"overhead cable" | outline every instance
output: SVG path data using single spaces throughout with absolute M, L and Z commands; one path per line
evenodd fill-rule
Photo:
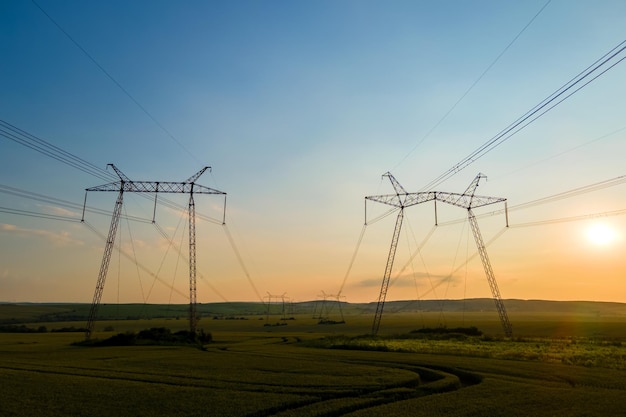
M 116 178 L 113 174 L 47 141 L 29 133 L 3 120 L 0 120 L 0 136 L 20 144 L 76 169 L 104 180 L 109 181 Z
M 508 212 L 511 212 L 554 202 L 611 187 L 626 183 L 626 175 L 622 175 L 614 178 L 598 182 L 540 198 L 526 202 L 514 205 L 508 206 Z M 462 223 L 466 221 L 466 218 L 462 218 L 443 222 L 439 222 L 437 226 L 447 226 Z M 502 214 L 505 209 L 500 209 L 475 216 L 478 218 L 482 218 Z
M 120 179 L 114 174 L 96 165 L 41 138 L 25 131 L 3 120 L 0 120 L 0 136 L 4 137 L 28 148 L 36 151 L 57 161 L 88 174 L 106 181 L 116 181 Z M 186 207 L 161 196 L 157 203 L 177 211 L 187 211 Z M 197 212 L 197 218 L 216 224 L 221 224 L 221 221 Z M 140 194 L 144 198 L 150 198 L 148 195 Z M 0 192 L 8 192 L 2 190 L 0 188 Z M 27 191 L 21 190 L 22 192 L 27 193 Z
M 405 161 L 440 125 L 453 111 L 470 92 L 484 77 L 517 40 L 528 28 L 549 4 L 552 0 L 548 0 L 532 18 L 489 65 L 452 106 L 435 124 L 415 145 L 394 167 L 391 171 L 393 171 Z
M 169 284 L 164 279 L 160 277 L 145 266 L 137 261 L 132 256 L 122 249 L 121 249 L 119 245 L 114 243 L 114 247 L 118 249 L 121 255 L 122 255 L 132 262 L 138 267 L 158 281 L 166 287 L 183 297 L 187 297 L 187 295 L 182 292 Z M 92 232 L 98 236 L 104 241 L 108 238 L 101 233 L 93 226 L 87 222 L 83 222 Z
M 77 214 L 83 209 L 83 205 L 65 200 L 21 189 L 0 184 L 0 193 L 2 193 L 46 203 L 72 210 L 77 210 Z M 92 213 L 108 216 L 110 217 L 111 213 L 105 210 L 85 206 L 85 211 Z M 151 220 L 135 216 L 123 215 L 120 217 L 123 218 L 144 223 L 151 223 Z M 80 221 L 80 219 L 76 213 L 76 220 Z M 62 217 L 73 218 L 68 216 L 60 216 Z M 43 215 L 48 215 L 44 213 Z
M 256 295 L 259 300 L 260 300 L 263 304 L 264 300 L 254 283 L 249 273 L 233 238 L 229 230 L 228 226 L 224 223 L 223 228 L 239 264 L 243 271 L 248 281 Z
M 429 190 L 445 181 L 476 161 L 503 143 L 561 103 L 614 67 L 626 58 L 626 40 L 624 40 L 588 67 L 551 94 L 508 126 L 460 161 L 446 171 L 424 186 L 421 190 Z
M 196 161 L 200 163 L 196 156 L 185 147 L 183 143 L 179 140 L 168 130 L 125 88 L 90 54 L 55 20 L 34 0 L 30 1 L 71 41 L 103 74 L 108 78 L 146 115 L 172 140 L 186 152 L 190 156 Z
M 28 217 L 39 218 L 54 220 L 64 221 L 71 222 L 75 222 L 79 223 L 80 221 L 79 219 L 67 216 L 56 215 L 36 212 L 12 208 L 4 207 L 0 207 L 0 212 L 4 213 L 11 214 Z
M 620 209 L 611 211 L 597 212 L 574 216 L 557 218 L 529 222 L 514 224 L 509 225 L 512 228 L 520 228 L 529 227 L 540 226 L 559 223 L 579 221 L 597 218 L 619 216 L 626 214 L 626 209 Z

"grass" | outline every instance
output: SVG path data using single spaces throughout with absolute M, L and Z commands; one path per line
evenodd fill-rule
M 265 416 L 519 416 L 573 416 L 616 415 L 626 410 L 626 370 L 624 364 L 626 325 L 620 316 L 559 315 L 532 313 L 509 315 L 520 335 L 511 341 L 498 337 L 499 323 L 493 313 L 446 314 L 448 328 L 472 324 L 494 337 L 451 337 L 444 341 L 405 336 L 409 331 L 425 325 L 438 325 L 439 315 L 409 313 L 384 316 L 379 338 L 355 336 L 370 331 L 371 314 L 346 314 L 346 324 L 320 326 L 310 314 L 301 314 L 284 326 L 263 326 L 267 321 L 254 314 L 238 320 L 202 319 L 199 325 L 214 338 L 203 350 L 182 346 L 113 346 L 90 348 L 71 345 L 85 337 L 82 333 L 0 333 L 0 380 L 7 381 L 0 392 L 0 416 L 147 416 L 151 415 L 260 417 Z M 166 327 L 173 332 L 187 329 L 187 321 L 170 317 L 152 318 L 137 320 L 104 320 L 97 322 L 95 336 L 103 339 L 121 332 L 138 332 L 143 329 Z M 53 328 L 84 327 L 84 321 L 52 322 L 23 322 L 28 326 Z M 360 343 L 366 350 L 326 349 Z
M 618 340 L 604 340 L 577 338 L 548 339 L 544 338 L 517 338 L 509 339 L 486 337 L 470 337 L 452 334 L 449 338 L 441 339 L 419 335 L 402 335 L 382 337 L 365 336 L 355 337 L 332 336 L 312 342 L 309 345 L 326 348 L 434 354 L 522 361 L 531 361 L 547 363 L 560 363 L 579 366 L 626 370 L 626 344 Z

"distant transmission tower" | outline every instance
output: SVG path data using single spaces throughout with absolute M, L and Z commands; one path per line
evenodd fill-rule
M 266 322 L 269 323 L 270 312 L 270 308 L 274 299 L 277 303 L 280 302 L 281 304 L 281 313 L 282 317 L 281 320 L 286 320 L 287 316 L 286 317 L 287 312 L 286 307 L 286 301 L 289 302 L 289 297 L 286 296 L 286 292 L 281 295 L 274 295 L 268 292 L 267 291 L 267 296 L 264 297 L 264 299 L 267 299 Z
M 219 194 L 224 196 L 224 212 L 222 222 L 225 223 L 225 211 L 226 193 L 194 183 L 209 167 L 205 167 L 184 182 L 132 181 L 112 164 L 108 164 L 116 173 L 120 180 L 118 181 L 86 189 L 82 220 L 84 223 L 84 216 L 88 191 L 119 192 L 118 197 L 115 204 L 101 265 L 88 318 L 86 333 L 86 339 L 90 339 L 96 319 L 99 306 L 102 296 L 113 247 L 120 218 L 124 192 L 149 193 L 155 193 L 155 203 L 153 215 L 153 223 L 156 211 L 157 193 L 166 193 L 189 194 L 188 212 L 189 222 L 189 279 L 190 293 L 189 312 L 190 332 L 195 333 L 198 321 L 197 306 L 196 263 L 196 256 L 195 209 L 194 194 Z
M 367 222 L 367 201 L 369 200 L 400 208 L 397 218 L 382 283 L 372 328 L 372 334 L 377 334 L 379 329 L 389 284 L 400 233 L 404 216 L 404 208 L 430 201 L 435 201 L 435 224 L 437 224 L 437 215 L 436 202 L 439 201 L 467 209 L 470 223 L 498 312 L 505 335 L 509 337 L 512 335 L 512 327 L 509 321 L 482 238 L 475 215 L 471 209 L 501 202 L 505 204 L 506 225 L 508 228 L 508 219 L 506 199 L 502 198 L 479 196 L 474 194 L 481 178 L 487 178 L 480 172 L 463 194 L 435 191 L 408 193 L 398 182 L 391 173 L 387 172 L 382 177 L 388 177 L 394 188 L 395 194 L 372 196 L 365 197 L 366 220 Z
M 318 315 L 314 314 L 314 318 L 318 319 L 320 323 L 331 323 L 330 314 L 332 310 L 332 305 L 326 300 L 335 300 L 341 317 L 341 321 L 333 323 L 345 323 L 345 321 L 341 304 L 341 299 L 346 297 L 338 294 L 328 294 L 322 290 L 320 295 L 318 295 L 318 299 L 322 299 L 320 310 Z

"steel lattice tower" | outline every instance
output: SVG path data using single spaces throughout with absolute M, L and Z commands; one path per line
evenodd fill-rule
M 97 313 L 103 292 L 111 256 L 120 219 L 124 192 L 155 193 L 155 213 L 158 193 L 166 193 L 189 194 L 188 212 L 189 220 L 189 283 L 190 289 L 189 314 L 190 332 L 195 333 L 198 320 L 197 309 L 196 266 L 196 254 L 195 207 L 194 194 L 218 194 L 224 196 L 224 212 L 222 222 L 225 223 L 225 211 L 226 193 L 194 183 L 209 167 L 205 167 L 184 182 L 132 181 L 112 164 L 108 164 L 115 172 L 119 178 L 118 181 L 86 189 L 85 202 L 82 221 L 84 221 L 84 214 L 86 205 L 87 193 L 91 191 L 118 192 L 118 197 L 115 204 L 101 265 L 92 302 L 89 313 L 85 338 L 90 339 L 97 316 Z
M 394 188 L 395 194 L 372 196 L 365 197 L 365 210 L 367 222 L 367 204 L 368 200 L 392 206 L 399 209 L 378 300 L 372 328 L 372 335 L 378 333 L 383 312 L 400 233 L 404 216 L 404 209 L 411 206 L 431 201 L 435 202 L 435 224 L 437 224 L 437 216 L 436 203 L 439 201 L 466 209 L 476 243 L 498 312 L 505 335 L 510 337 L 512 333 L 512 328 L 506 312 L 478 225 L 472 209 L 496 203 L 505 202 L 505 213 L 507 213 L 506 198 L 488 197 L 475 195 L 475 191 L 481 178 L 486 178 L 483 174 L 479 173 L 466 190 L 462 193 L 439 192 L 435 191 L 408 193 L 398 182 L 391 173 L 387 172 L 382 177 L 388 177 Z M 506 225 L 508 228 L 508 215 L 506 215 Z

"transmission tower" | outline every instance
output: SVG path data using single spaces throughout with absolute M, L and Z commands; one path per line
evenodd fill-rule
M 322 302 L 318 316 L 314 314 L 314 318 L 318 319 L 320 323 L 326 322 L 330 323 L 331 321 L 329 317 L 332 310 L 332 305 L 327 304 L 327 300 L 335 300 L 338 307 L 341 318 L 341 321 L 337 323 L 345 323 L 345 321 L 341 304 L 341 299 L 346 297 L 339 294 L 327 294 L 322 289 L 321 293 L 323 294 L 316 296 L 322 299 Z
M 103 292 L 112 251 L 120 218 L 124 192 L 147 193 L 154 193 L 155 197 L 153 216 L 153 224 L 156 211 L 157 197 L 158 193 L 166 193 L 189 194 L 188 212 L 189 228 L 189 286 L 190 290 L 189 313 L 190 332 L 195 333 L 198 321 L 197 306 L 196 259 L 195 207 L 194 194 L 218 194 L 224 196 L 224 209 L 222 223 L 225 224 L 225 213 L 226 193 L 194 183 L 209 167 L 205 167 L 184 182 L 132 181 L 113 164 L 108 164 L 107 167 L 111 167 L 119 177 L 118 181 L 86 189 L 82 220 L 84 223 L 84 216 L 88 191 L 119 192 L 114 208 L 109 231 L 105 246 L 103 257 L 87 322 L 86 339 L 90 339 L 94 326 Z
M 372 328 L 372 334 L 377 334 L 379 329 L 389 284 L 400 233 L 404 216 L 404 208 L 434 200 L 435 208 L 435 225 L 438 221 L 436 202 L 440 201 L 444 203 L 464 208 L 468 211 L 468 217 L 487 277 L 506 337 L 512 335 L 512 330 L 495 278 L 478 225 L 477 221 L 472 209 L 496 203 L 505 202 L 505 213 L 507 213 L 506 199 L 502 198 L 479 196 L 474 194 L 481 178 L 486 178 L 480 172 L 463 194 L 433 191 L 409 193 L 401 186 L 391 173 L 387 172 L 382 177 L 388 177 L 395 191 L 395 194 L 372 196 L 365 197 L 365 215 L 367 223 L 367 200 L 392 206 L 399 209 L 383 278 Z M 508 228 L 508 214 L 506 214 L 506 225 Z
M 286 296 L 286 292 L 281 295 L 274 295 L 268 292 L 267 291 L 267 296 L 264 297 L 264 299 L 267 299 L 266 322 L 269 323 L 270 309 L 273 300 L 276 300 L 277 304 L 279 301 L 281 304 L 281 314 L 282 316 L 281 320 L 286 320 L 286 300 L 289 301 L 289 297 Z

